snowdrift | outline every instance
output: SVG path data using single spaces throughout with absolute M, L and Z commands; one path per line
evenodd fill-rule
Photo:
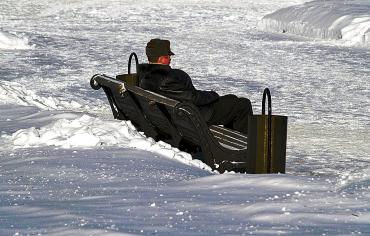
M 211 168 L 202 162 L 196 159 L 192 159 L 191 155 L 181 151 L 162 141 L 156 142 L 151 138 L 147 138 L 143 133 L 137 131 L 130 121 L 104 120 L 104 121 L 99 118 L 86 115 L 71 113 L 54 114 L 46 111 L 31 116 L 22 118 L 26 120 L 33 120 L 37 124 L 46 119 L 52 122 L 39 128 L 33 127 L 19 130 L 10 135 L 4 134 L 1 137 L 10 141 L 14 146 L 14 148 L 24 148 L 52 146 L 66 149 L 75 148 L 86 148 L 114 146 L 124 146 L 147 151 L 161 155 L 181 162 L 185 164 L 207 170 L 212 172 Z
M 1 135 L 0 137 L 7 140 L 16 148 L 33 148 L 51 146 L 51 147 L 68 149 L 73 148 L 88 148 L 112 146 L 125 146 L 155 153 L 170 158 L 172 158 L 182 163 L 212 172 L 211 168 L 197 159 L 193 159 L 191 155 L 181 151 L 162 141 L 156 142 L 152 139 L 137 131 L 130 121 L 104 120 L 89 115 L 73 114 L 65 111 L 68 110 L 76 110 L 83 112 L 105 111 L 105 109 L 99 106 L 92 107 L 75 101 L 62 100 L 51 96 L 47 97 L 40 96 L 20 83 L 8 81 L 0 81 L 0 104 L 8 104 L 24 106 L 33 106 L 39 109 L 38 115 L 24 116 L 19 121 L 33 121 L 32 124 L 36 123 L 41 124 L 48 120 L 47 124 L 41 126 L 34 126 L 24 129 L 20 129 L 10 135 L 6 134 Z M 57 115 L 60 111 L 64 115 Z
M 333 39 L 338 40 L 349 46 L 363 46 L 370 47 L 370 2 L 362 0 L 345 1 L 331 0 L 327 1 L 314 1 L 299 5 L 284 8 L 264 16 L 261 22 L 261 27 L 265 30 L 275 32 L 289 33 L 316 38 L 329 39 Z
M 24 36 L 18 36 L 17 34 L 7 33 L 9 32 L 0 31 L 0 49 L 30 49 L 34 48 L 34 45 L 30 45 L 29 42 L 28 38 L 27 38 Z

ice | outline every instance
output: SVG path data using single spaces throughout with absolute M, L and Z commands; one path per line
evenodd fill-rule
M 338 0 L 322 1 L 319 0 L 306 3 L 302 5 L 291 6 L 287 8 L 280 9 L 263 17 L 261 24 L 263 29 L 277 32 L 294 34 L 316 38 L 327 39 L 336 39 L 344 45 L 370 47 L 370 2 L 361 0 L 343 1 Z

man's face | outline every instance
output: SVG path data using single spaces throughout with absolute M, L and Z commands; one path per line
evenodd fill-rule
M 164 55 L 166 56 L 161 56 L 158 58 L 158 62 L 159 64 L 168 65 L 171 63 L 171 56 L 169 55 Z

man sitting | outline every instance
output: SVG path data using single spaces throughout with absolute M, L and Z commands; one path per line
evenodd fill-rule
M 234 95 L 230 94 L 224 96 L 220 96 L 214 91 L 209 91 L 197 90 L 193 85 L 190 77 L 185 71 L 170 68 L 171 56 L 175 55 L 170 49 L 170 41 L 156 38 L 149 41 L 146 47 L 146 54 L 148 58 L 149 64 L 144 64 L 140 65 L 140 71 L 139 75 L 140 87 L 179 101 L 192 103 L 198 107 L 204 119 L 208 125 L 221 125 L 241 132 L 247 134 L 248 130 L 248 116 L 253 115 L 252 106 L 250 100 L 246 98 L 240 98 Z

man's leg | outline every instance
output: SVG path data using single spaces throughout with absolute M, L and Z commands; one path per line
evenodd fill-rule
M 252 106 L 250 100 L 246 98 L 238 98 L 237 96 L 229 94 L 230 95 L 221 96 L 218 101 L 212 104 L 214 111 L 213 115 L 208 122 L 209 125 L 224 125 L 224 126 L 247 134 L 248 130 L 248 116 L 253 115 Z

